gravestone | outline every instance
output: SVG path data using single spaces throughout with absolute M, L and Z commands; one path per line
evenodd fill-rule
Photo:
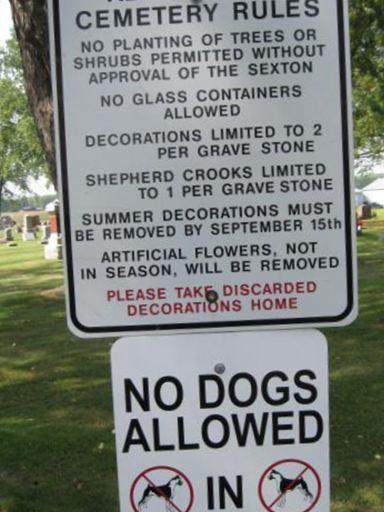
M 51 233 L 51 229 L 49 225 L 48 224 L 44 224 L 42 227 L 42 238 L 41 243 L 43 244 L 47 244 L 49 240 Z
M 62 239 L 60 229 L 59 209 L 59 205 L 58 200 L 56 200 L 46 206 L 46 211 L 47 211 L 49 220 L 48 220 L 50 232 L 48 242 L 45 246 L 44 253 L 45 259 L 62 259 Z
M 23 241 L 28 241 L 35 240 L 34 216 L 28 215 L 27 214 L 24 218 L 23 239 Z
M 4 230 L 5 240 L 5 242 L 12 242 L 14 240 L 12 228 L 9 227 Z
M 356 208 L 358 219 L 363 220 L 370 219 L 372 216 L 372 209 L 370 205 L 368 204 L 365 204 L 358 206 L 357 209 Z
M 39 227 L 41 223 L 40 216 L 38 215 L 31 215 L 31 221 L 33 228 L 37 228 Z
M 11 217 L 7 215 L 5 215 L 0 218 L 0 229 L 5 229 L 11 227 L 14 223 Z

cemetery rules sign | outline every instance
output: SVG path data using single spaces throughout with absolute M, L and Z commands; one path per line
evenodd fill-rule
M 56 84 L 58 155 L 62 171 L 61 182 L 65 229 L 69 318 L 73 330 L 82 337 L 153 330 L 294 326 L 345 325 L 355 317 L 354 251 L 352 241 L 354 228 L 350 178 L 349 66 L 346 48 L 346 6 L 344 0 L 184 1 L 50 0 L 52 62 Z
M 325 338 L 318 330 L 285 331 L 173 335 L 159 341 L 158 336 L 121 339 L 112 347 L 112 376 L 120 504 L 120 511 L 214 510 L 241 511 L 329 512 L 329 444 L 327 346 Z

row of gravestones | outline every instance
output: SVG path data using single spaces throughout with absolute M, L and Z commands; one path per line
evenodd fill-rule
M 48 223 L 41 226 L 42 234 L 41 243 L 45 245 L 44 250 L 45 259 L 62 259 L 62 241 L 61 237 L 58 207 L 58 203 L 56 201 L 50 205 L 48 205 L 47 210 L 49 218 Z M 38 216 L 34 215 L 26 215 L 24 218 L 24 225 L 22 231 L 22 235 L 23 241 L 28 241 L 35 240 L 36 236 L 36 229 L 40 222 Z M 10 244 L 14 241 L 13 231 L 12 227 L 9 227 L 4 230 L 4 242 Z
M 19 227 L 14 228 L 10 227 L 4 229 L 4 237 L 3 241 L 7 243 L 14 241 L 14 229 L 17 229 L 18 232 L 22 233 L 22 237 L 23 241 L 30 241 L 36 239 L 36 233 L 37 227 L 34 223 L 32 217 L 26 216 L 24 219 L 24 226 L 21 230 Z M 51 227 L 49 223 L 39 226 L 42 233 L 41 244 L 47 244 L 51 235 Z

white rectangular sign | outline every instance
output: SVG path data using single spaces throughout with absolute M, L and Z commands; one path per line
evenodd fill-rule
M 327 343 L 321 332 L 308 330 L 248 333 L 220 333 L 120 339 L 112 349 L 112 374 L 120 505 L 121 512 L 205 511 L 214 510 L 240 511 L 329 512 L 329 440 Z
M 70 325 L 81 337 L 154 330 L 325 325 L 344 325 L 356 316 L 353 241 L 354 220 L 351 205 L 350 160 L 350 99 L 345 0 L 208 1 L 198 2 L 167 0 L 155 4 L 148 1 L 50 0 L 51 48 L 56 83 L 58 158 L 61 163 Z

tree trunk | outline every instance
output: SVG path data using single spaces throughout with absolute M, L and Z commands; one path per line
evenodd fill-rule
M 28 97 L 37 128 L 46 156 L 50 177 L 56 189 L 57 183 L 54 141 L 54 125 L 49 54 L 49 42 L 47 8 L 45 0 L 10 0 L 16 34 L 20 47 L 24 71 L 26 93 Z

